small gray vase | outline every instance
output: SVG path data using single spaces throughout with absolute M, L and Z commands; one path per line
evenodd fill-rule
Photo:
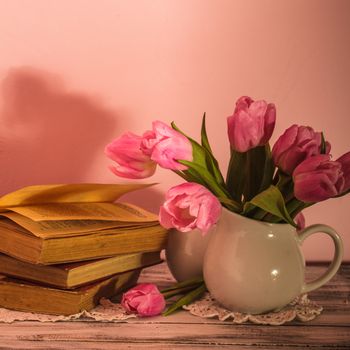
M 179 282 L 198 277 L 203 277 L 203 261 L 206 248 L 213 229 L 213 227 L 204 237 L 199 229 L 195 229 L 189 232 L 181 232 L 175 229 L 170 230 L 168 237 L 167 246 L 165 250 L 166 258 L 168 266 L 174 278 Z

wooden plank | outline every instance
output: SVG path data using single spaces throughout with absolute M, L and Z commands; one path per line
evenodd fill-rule
M 148 344 L 140 343 L 112 343 L 90 342 L 26 342 L 19 341 L 9 343 L 7 342 L 0 345 L 0 350 L 75 350 L 79 349 L 90 350 L 129 350 L 133 349 L 144 350 L 169 350 L 216 349 L 253 350 L 273 350 L 277 349 L 270 346 L 250 345 L 237 345 L 193 344 L 179 344 L 160 342 L 162 343 L 152 343 Z M 324 350 L 340 350 L 349 349 L 335 344 L 331 348 L 326 346 L 325 347 L 321 346 L 315 347 L 302 346 L 297 348 L 293 346 L 283 345 L 283 350 L 301 350 L 305 349 Z
M 219 348 L 213 344 L 178 344 L 162 342 L 158 343 L 130 343 L 132 342 L 123 343 L 105 342 L 103 343 L 95 341 L 91 342 L 67 342 L 63 341 L 53 342 L 41 341 L 37 342 L 18 341 L 14 342 L 7 342 L 0 344 L 0 350 L 75 350 L 79 349 L 90 350 L 128 350 L 132 349 L 147 350 L 172 350 L 213 349 Z M 242 345 L 220 345 L 220 349 L 249 350 L 274 350 L 269 346 L 254 345 L 250 346 Z M 292 346 L 283 345 L 283 350 L 295 350 L 296 348 Z M 339 347 L 335 345 L 331 350 L 340 350 L 345 348 L 343 347 Z M 312 349 L 308 347 L 298 347 L 298 349 Z M 314 349 L 320 349 L 319 347 Z
M 349 349 L 350 343 L 350 333 L 348 327 L 340 327 L 318 326 L 311 327 L 289 326 L 270 327 L 266 326 L 229 325 L 203 324 L 196 327 L 185 324 L 179 324 L 175 326 L 167 324 L 155 324 L 145 323 L 141 326 L 140 324 L 83 323 L 65 322 L 53 324 L 44 328 L 39 324 L 34 322 L 28 322 L 27 324 L 19 323 L 13 324 L 11 328 L 0 325 L 0 344 L 9 344 L 18 342 L 31 342 L 50 343 L 61 342 L 94 343 L 98 342 L 102 344 L 109 343 L 119 344 L 130 343 L 135 345 L 140 343 L 151 344 L 167 343 L 177 345 L 183 344 L 200 345 L 232 345 L 264 347 L 274 348 L 284 345 L 299 347 L 332 347 L 336 345 L 339 348 Z

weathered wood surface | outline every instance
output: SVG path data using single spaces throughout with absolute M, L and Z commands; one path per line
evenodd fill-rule
M 243 325 L 234 325 L 229 322 L 221 322 L 215 319 L 201 319 L 183 311 L 168 317 L 159 317 L 137 320 L 133 319 L 125 323 L 101 323 L 87 320 L 85 321 L 50 323 L 28 322 L 16 322 L 12 324 L 0 324 L 0 349 L 133 349 L 208 349 L 212 348 L 249 349 L 271 350 L 278 349 L 288 350 L 295 349 L 350 349 L 350 265 L 343 265 L 337 275 L 325 286 L 309 295 L 311 299 L 316 301 L 324 307 L 323 314 L 313 321 L 304 324 L 296 321 L 285 325 L 276 327 L 247 324 Z M 141 281 L 151 281 L 157 283 L 161 288 L 167 286 L 173 281 L 165 264 L 145 270 L 141 277 Z M 320 275 L 325 268 L 321 265 L 314 265 L 308 268 L 308 274 L 310 278 Z

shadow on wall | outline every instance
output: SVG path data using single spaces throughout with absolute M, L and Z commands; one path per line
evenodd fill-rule
M 155 187 L 147 188 L 142 190 L 129 193 L 123 196 L 121 200 L 127 202 L 135 204 L 148 210 L 158 215 L 160 205 L 164 202 L 165 196 L 155 185 Z M 141 182 L 144 183 L 152 183 L 152 181 L 146 179 Z
M 35 184 L 84 182 L 84 177 L 94 164 L 96 156 L 103 153 L 104 146 L 113 136 L 115 117 L 96 100 L 88 96 L 75 92 L 68 91 L 58 78 L 46 72 L 30 68 L 22 68 L 9 71 L 2 84 L 1 91 L 3 101 L 0 116 L 1 127 L 0 132 L 0 195 L 21 187 Z

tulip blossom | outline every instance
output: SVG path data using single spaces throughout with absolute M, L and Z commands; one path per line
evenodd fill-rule
M 147 155 L 155 162 L 163 168 L 174 170 L 185 170 L 188 168 L 176 161 L 179 160 L 183 160 L 192 161 L 192 146 L 189 140 L 184 136 L 161 121 L 156 121 L 152 123 L 152 131 L 146 131 L 143 135 L 141 146 L 142 151 Z
M 306 221 L 304 216 L 302 212 L 300 212 L 296 215 L 295 219 L 294 219 L 297 225 L 298 230 L 302 230 L 304 229 L 306 225 Z
M 348 152 L 344 154 L 344 155 L 337 159 L 337 163 L 338 162 L 341 164 L 345 182 L 343 192 L 348 191 L 350 188 L 350 152 Z
M 296 198 L 304 202 L 319 202 L 335 196 L 342 193 L 344 189 L 345 181 L 341 163 L 337 161 L 330 161 L 330 155 L 318 155 L 313 157 L 308 158 L 297 166 L 293 173 L 294 187 L 294 193 Z
M 204 235 L 218 221 L 221 211 L 221 205 L 218 199 L 208 190 L 204 187 L 196 183 L 189 182 L 170 188 L 166 195 L 166 200 L 160 209 L 159 218 L 161 225 L 166 228 L 175 228 L 183 232 L 187 232 L 196 228 L 200 229 Z
M 238 152 L 246 152 L 251 149 L 256 147 L 265 145 L 269 140 L 273 132 L 275 126 L 276 112 L 274 104 L 268 104 L 264 101 L 253 101 L 250 97 L 242 96 L 236 103 L 236 107 L 233 115 L 227 118 L 228 126 L 228 134 L 231 147 Z
M 157 287 L 153 284 L 148 283 L 144 283 L 136 286 L 123 294 L 121 304 L 127 311 L 131 313 L 135 313 L 142 317 L 149 316 L 155 316 L 160 314 L 164 309 L 166 304 L 164 297 L 160 292 Z
M 272 150 L 272 155 L 275 165 L 285 173 L 291 175 L 296 167 L 304 160 L 310 157 L 321 154 L 322 137 L 320 132 L 315 132 L 311 127 L 305 126 L 299 126 L 294 124 L 283 133 L 276 142 Z M 330 144 L 326 141 L 326 154 L 330 153 Z
M 129 132 L 127 132 L 106 146 L 105 151 L 106 155 L 114 161 L 116 162 L 116 166 L 110 166 L 110 170 L 121 177 L 132 179 L 140 179 L 149 177 L 153 175 L 156 169 L 156 163 L 147 155 L 140 150 L 142 137 Z

